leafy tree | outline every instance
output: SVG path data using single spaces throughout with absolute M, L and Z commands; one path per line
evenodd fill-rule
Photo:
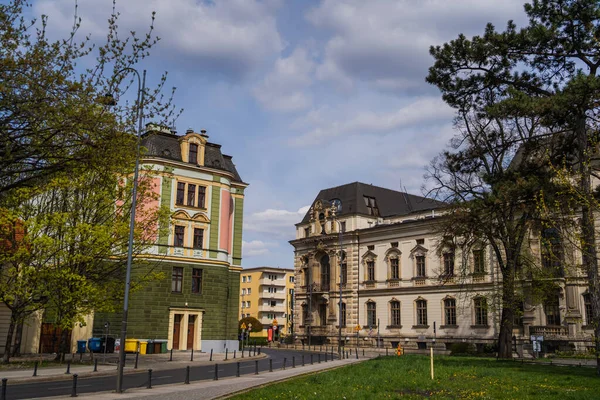
M 122 298 L 122 279 L 131 202 L 131 181 L 121 185 L 120 178 L 131 175 L 136 157 L 138 110 L 145 110 L 140 116 L 164 122 L 176 117 L 171 98 L 161 94 L 167 78 L 164 74 L 155 88 L 145 88 L 143 105 L 136 100 L 109 107 L 105 94 L 129 98 L 131 90 L 139 87 L 128 75 L 159 40 L 152 35 L 153 25 L 141 39 L 134 31 L 125 37 L 119 35 L 115 2 L 108 23 L 106 41 L 98 46 L 88 40 L 77 41 L 80 22 L 75 10 L 73 29 L 65 40 L 51 41 L 46 34 L 46 17 L 36 20 L 26 20 L 23 12 L 29 5 L 28 0 L 12 0 L 6 4 L 0 4 L 0 182 L 0 226 L 4 231 L 18 224 L 23 224 L 25 236 L 17 251 L 1 251 L 0 258 L 0 297 L 13 314 L 3 360 L 8 362 L 14 327 L 41 308 L 50 308 L 55 312 L 57 324 L 68 329 L 91 309 L 104 310 L 114 298 Z M 164 211 L 143 206 L 154 194 L 149 173 L 142 181 L 138 196 L 135 255 L 139 255 L 148 246 L 164 217 Z
M 595 336 L 600 338 L 600 285 L 594 224 L 592 176 L 594 172 L 591 160 L 595 152 L 597 100 L 600 81 L 597 76 L 600 65 L 600 48 L 597 43 L 600 30 L 600 3 L 592 0 L 536 0 L 524 6 L 530 22 L 520 30 L 509 20 L 505 31 L 497 32 L 492 24 L 488 24 L 483 35 L 468 39 L 463 35 L 445 45 L 432 47 L 430 51 L 435 60 L 426 80 L 441 89 L 445 102 L 458 109 L 468 109 L 470 104 L 478 101 L 482 93 L 492 89 L 504 97 L 506 116 L 535 114 L 541 118 L 541 123 L 555 133 L 562 132 L 566 139 L 562 152 L 573 156 L 570 161 L 576 170 L 577 186 L 581 196 L 577 211 L 581 215 L 580 224 L 583 265 L 588 277 L 595 321 Z M 600 342 L 596 342 L 596 353 L 600 356 Z M 600 358 L 598 358 L 598 371 L 600 374 Z
M 113 13 L 109 21 L 106 42 L 99 46 L 92 45 L 87 37 L 82 41 L 76 40 L 81 21 L 75 13 L 73 30 L 65 40 L 49 41 L 46 32 L 47 16 L 42 16 L 40 20 L 27 20 L 22 13 L 29 5 L 27 0 L 12 0 L 5 4 L 0 4 L 0 138 L 0 203 L 10 189 L 37 186 L 58 173 L 75 173 L 78 167 L 93 160 L 99 148 L 111 139 L 116 131 L 134 127 L 136 116 L 129 107 L 99 110 L 98 104 L 106 93 L 122 94 L 133 85 L 120 71 L 134 66 L 149 54 L 149 49 L 159 40 L 152 35 L 152 29 L 141 39 L 133 32 L 123 40 L 119 35 L 117 24 L 118 16 L 113 3 Z M 160 94 L 167 76 L 163 76 L 159 85 L 146 94 L 147 101 L 144 105 L 148 116 L 169 115 L 172 111 L 170 99 L 163 99 Z M 113 115 L 112 120 L 103 114 Z M 92 67 L 83 69 L 86 64 Z

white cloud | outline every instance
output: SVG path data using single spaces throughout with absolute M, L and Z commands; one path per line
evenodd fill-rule
M 307 19 L 315 26 L 331 35 L 324 47 L 324 61 L 317 71 L 317 76 L 321 79 L 330 80 L 343 87 L 355 85 L 357 80 L 367 82 L 379 90 L 409 91 L 428 90 L 423 80 L 432 61 L 428 53 L 429 47 L 454 38 L 462 31 L 466 34 L 482 32 L 486 22 L 490 21 L 505 24 L 508 19 L 522 16 L 522 0 L 509 0 L 500 2 L 493 0 L 424 0 L 420 1 L 408 0 L 325 0 L 308 12 Z
M 264 79 L 264 80 L 254 87 L 253 94 L 265 108 L 278 111 L 293 111 L 305 109 L 311 105 L 311 99 L 309 94 L 305 91 L 313 82 L 312 74 L 316 64 L 310 58 L 307 52 L 304 48 L 296 48 L 290 56 L 285 58 L 279 58 L 275 63 L 274 67 Z
M 277 55 L 285 47 L 277 29 L 275 13 L 279 5 L 279 1 L 237 0 L 206 1 L 188 0 L 122 0 L 117 2 L 117 11 L 121 13 L 119 24 L 122 35 L 132 30 L 142 34 L 146 32 L 149 26 L 152 11 L 156 11 L 155 34 L 162 38 L 153 54 L 160 53 L 164 58 L 169 59 L 180 68 L 203 73 L 211 73 L 235 80 L 241 79 L 252 73 L 256 68 Z M 79 2 L 79 14 L 82 19 L 81 33 L 92 33 L 93 40 L 102 40 L 106 32 L 106 20 L 110 16 L 112 0 L 84 0 Z M 49 28 L 63 33 L 73 25 L 74 0 L 38 0 L 34 5 L 36 14 L 49 14 Z
M 248 242 L 246 241 L 242 241 L 242 249 L 243 257 L 249 257 L 262 256 L 270 254 L 270 249 L 279 245 L 274 242 L 266 242 L 259 240 L 253 240 Z
M 447 122 L 452 119 L 453 111 L 439 98 L 424 97 L 426 98 L 419 98 L 415 101 L 394 111 L 372 111 L 368 109 L 351 112 L 328 108 L 321 110 L 313 110 L 303 118 L 295 122 L 294 126 L 298 129 L 305 129 L 301 135 L 292 139 L 290 143 L 295 146 L 309 146 L 338 136 L 363 135 L 361 136 L 387 134 L 395 131 L 400 132 L 405 129 L 427 125 L 434 126 L 442 122 Z M 348 118 L 348 114 L 353 116 Z
M 262 233 L 288 240 L 295 237 L 295 224 L 300 222 L 308 210 L 309 206 L 305 206 L 295 211 L 290 211 L 282 209 L 268 209 L 253 213 L 246 217 L 244 221 L 244 229 L 247 231 Z

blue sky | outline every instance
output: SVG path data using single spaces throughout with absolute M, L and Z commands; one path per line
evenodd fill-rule
M 222 144 L 224 153 L 231 155 L 243 179 L 250 184 L 245 200 L 243 267 L 270 266 L 293 267 L 293 249 L 287 242 L 295 237 L 294 224 L 300 221 L 320 189 L 358 181 L 399 190 L 401 183 L 411 193 L 420 194 L 425 165 L 445 147 L 452 134 L 452 111 L 444 105 L 437 90 L 423 81 L 432 60 L 428 53 L 429 46 L 449 41 L 461 33 L 468 35 L 480 34 L 488 21 L 502 29 L 510 18 L 521 24 L 525 20 L 521 0 L 211 0 L 117 0 L 117 9 L 121 14 L 119 26 L 122 31 L 146 32 L 152 11 L 156 11 L 155 33 L 162 39 L 140 68 L 148 69 L 151 80 L 166 70 L 169 74 L 167 86 L 177 87 L 175 103 L 185 111 L 175 123 L 178 131 L 207 129 L 211 141 Z M 81 33 L 91 33 L 93 41 L 102 39 L 113 0 L 79 0 L 78 9 L 82 20 Z M 49 30 L 55 34 L 67 31 L 72 24 L 75 0 L 34 0 L 31 13 L 49 15 Z

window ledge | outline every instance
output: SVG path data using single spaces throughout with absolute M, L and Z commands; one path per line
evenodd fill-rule
M 391 279 L 387 279 L 386 282 L 399 282 L 403 279 L 399 278 L 389 278 Z
M 429 327 L 429 325 L 414 325 L 413 324 L 412 329 L 428 329 Z
M 441 324 L 440 329 L 457 329 L 458 327 L 458 325 L 442 325 Z
M 386 326 L 386 329 L 401 329 L 402 327 L 402 325 L 390 325 Z
M 423 280 L 428 279 L 428 276 L 417 276 L 410 279 L 413 281 L 418 280 Z
M 479 325 L 476 324 L 474 325 L 469 326 L 473 329 L 488 329 L 491 327 L 487 324 Z

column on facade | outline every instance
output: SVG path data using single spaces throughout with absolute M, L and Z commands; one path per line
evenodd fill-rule
M 580 308 L 578 292 L 578 287 L 576 284 L 568 283 L 565 288 L 566 298 L 566 308 L 565 321 L 568 327 L 568 333 L 569 337 L 575 337 L 581 329 L 581 326 L 578 330 L 578 324 L 580 325 L 582 316 Z

